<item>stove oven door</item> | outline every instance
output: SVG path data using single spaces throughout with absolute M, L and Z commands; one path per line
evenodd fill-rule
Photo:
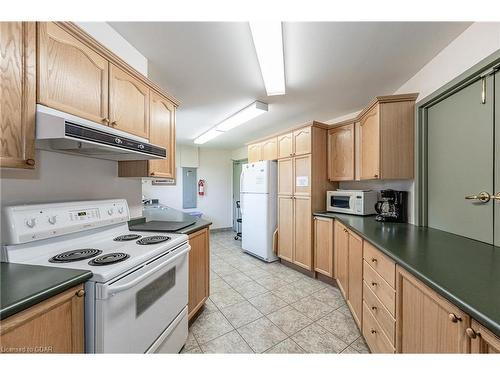
M 95 320 L 95 353 L 145 353 L 169 327 L 186 306 L 188 301 L 188 253 L 191 247 L 185 243 L 174 251 L 153 260 L 120 279 L 108 284 L 101 284 L 96 286 Z

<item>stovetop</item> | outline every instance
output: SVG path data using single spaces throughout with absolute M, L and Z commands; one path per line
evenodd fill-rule
M 3 250 L 2 258 L 14 263 L 29 264 L 65 268 L 90 270 L 94 274 L 90 281 L 101 282 L 106 282 L 129 271 L 155 257 L 176 248 L 189 240 L 186 235 L 170 233 L 144 232 L 130 231 L 126 222 L 109 227 L 99 228 L 24 244 L 7 246 Z M 68 254 L 76 250 L 83 259 L 73 261 L 76 255 Z

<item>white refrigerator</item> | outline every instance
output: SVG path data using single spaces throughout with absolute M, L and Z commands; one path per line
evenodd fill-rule
M 262 161 L 242 165 L 242 171 L 240 179 L 240 201 L 242 224 L 242 247 L 244 251 L 261 259 L 267 262 L 272 262 L 278 259 L 273 251 L 273 235 L 277 227 L 277 161 Z

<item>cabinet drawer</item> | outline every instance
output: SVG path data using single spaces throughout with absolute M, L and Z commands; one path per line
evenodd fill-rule
M 395 315 L 395 290 L 364 260 L 363 278 L 366 283 L 368 287 L 379 299 L 393 316 Z
M 363 257 L 370 266 L 393 288 L 395 288 L 395 268 L 396 266 L 394 262 L 371 244 L 366 241 L 365 240 L 363 248 Z
M 364 302 L 368 307 L 374 317 L 377 321 L 384 332 L 387 336 L 392 345 L 394 345 L 395 319 L 371 290 L 365 282 L 363 284 L 363 296 Z
M 363 335 L 370 349 L 374 353 L 394 353 L 395 350 L 390 341 L 387 337 L 383 331 L 375 318 L 370 311 L 370 308 L 363 302 Z

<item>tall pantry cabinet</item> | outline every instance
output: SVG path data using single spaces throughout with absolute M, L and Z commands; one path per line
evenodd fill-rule
M 281 259 L 292 263 L 305 269 L 312 271 L 314 262 L 313 255 L 313 226 L 312 211 L 324 210 L 326 190 L 332 190 L 335 186 L 328 181 L 327 170 L 327 125 L 314 121 L 292 131 L 288 134 L 284 134 L 278 137 L 278 255 Z

